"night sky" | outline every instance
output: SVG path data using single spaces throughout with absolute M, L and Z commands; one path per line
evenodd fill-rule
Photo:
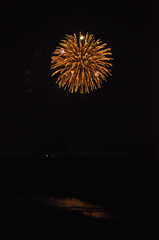
M 1 123 L 0 150 L 10 154 L 27 154 L 39 152 L 53 152 L 56 145 L 61 141 L 67 140 L 69 154 L 79 156 L 128 155 L 130 146 L 140 143 L 150 144 L 155 148 L 157 157 L 159 155 L 159 129 L 158 125 L 159 117 L 158 113 L 159 99 L 158 93 L 159 89 L 157 68 L 158 60 L 157 56 L 159 48 L 157 44 L 158 10 L 158 4 L 152 1 L 67 1 L 63 2 L 57 1 L 43 2 L 34 0 L 30 2 L 25 0 L 21 1 L 16 0 L 4 3 L 2 10 L 4 14 L 1 23 L 1 64 L 0 85 Z M 88 33 L 93 34 L 96 40 L 101 39 L 103 43 L 107 43 L 113 54 L 112 76 L 107 77 L 108 83 L 104 82 L 101 88 L 88 94 L 70 93 L 59 88 L 55 83 L 57 75 L 51 78 L 52 70 L 50 70 L 52 53 L 61 40 L 65 38 L 65 34 L 78 35 L 79 31 L 84 35 Z

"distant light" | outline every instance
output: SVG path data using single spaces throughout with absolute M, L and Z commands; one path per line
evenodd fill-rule
M 48 155 L 45 156 L 48 157 Z
M 25 70 L 27 71 L 23 71 L 24 74 L 31 74 L 30 70 Z
M 83 40 L 84 38 L 83 34 L 82 36 L 81 34 L 80 39 Z

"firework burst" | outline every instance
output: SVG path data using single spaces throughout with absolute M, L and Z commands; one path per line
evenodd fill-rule
M 88 35 L 88 32 L 85 37 L 79 34 L 79 43 L 77 40 L 76 34 L 72 35 L 66 35 L 65 40 L 63 40 L 53 53 L 54 54 L 51 58 L 51 69 L 59 68 L 51 76 L 55 75 L 56 73 L 60 73 L 60 74 L 56 82 L 60 87 L 64 87 L 64 89 L 69 88 L 70 93 L 77 92 L 78 88 L 80 88 L 80 93 L 87 92 L 89 93 L 89 89 L 93 90 L 101 87 L 102 81 L 107 81 L 108 74 L 112 75 L 109 66 L 113 65 L 107 61 L 114 60 L 108 55 L 112 55 L 111 48 L 105 48 L 106 44 L 98 45 L 102 43 L 99 38 L 99 40 L 95 41 L 93 35 Z

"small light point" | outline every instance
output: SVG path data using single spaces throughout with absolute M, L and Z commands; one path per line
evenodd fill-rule
M 80 40 L 83 40 L 84 38 L 84 36 L 82 34 L 80 37 Z

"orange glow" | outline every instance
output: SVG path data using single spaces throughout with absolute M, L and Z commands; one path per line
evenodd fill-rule
M 66 40 L 63 40 L 53 53 L 54 54 L 51 58 L 51 62 L 52 64 L 51 69 L 59 68 L 50 76 L 54 76 L 57 73 L 61 73 L 56 82 L 60 87 L 64 87 L 64 89 L 68 88 L 71 93 L 76 92 L 80 87 L 80 93 L 87 92 L 89 93 L 89 87 L 93 92 L 93 89 L 101 88 L 102 80 L 107 81 L 108 74 L 112 75 L 109 66 L 113 66 L 107 61 L 113 60 L 113 58 L 107 56 L 112 55 L 111 48 L 105 48 L 106 44 L 98 45 L 103 42 L 99 40 L 95 41 L 93 35 L 88 35 L 88 33 L 83 37 L 80 32 L 79 37 L 79 44 L 77 40 L 76 34 L 72 35 L 66 35 Z
M 49 197 L 47 203 L 50 206 L 54 206 L 59 207 L 65 210 L 72 210 L 79 211 L 84 215 L 99 218 L 107 218 L 111 219 L 115 217 L 111 214 L 105 212 L 105 209 L 98 205 L 93 205 L 87 202 L 81 201 L 74 198 L 72 198 L 58 199 L 53 197 Z
M 19 204 L 23 204 L 36 205 L 46 205 L 50 207 L 57 207 L 64 210 L 69 210 L 78 211 L 82 213 L 83 215 L 92 217 L 99 218 L 115 219 L 116 217 L 112 214 L 107 213 L 104 208 L 103 208 L 99 205 L 94 205 L 87 202 L 81 201 L 77 199 L 73 198 L 69 198 L 59 199 L 54 197 L 50 197 L 44 198 L 46 197 L 26 196 L 20 196 L 18 197 L 14 197 L 4 198 L 3 200 L 7 201 L 5 202 L 10 202 L 14 203 L 15 202 Z

